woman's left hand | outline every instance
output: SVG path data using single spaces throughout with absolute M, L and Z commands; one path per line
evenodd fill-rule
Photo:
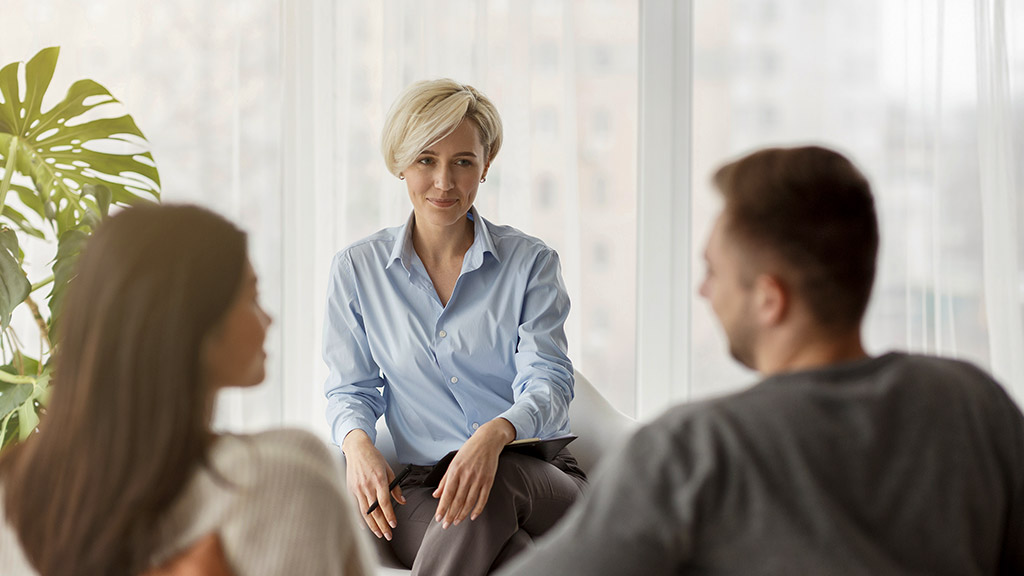
M 460 448 L 432 496 L 440 499 L 435 516 L 435 521 L 442 522 L 445 529 L 450 525 L 457 525 L 469 515 L 470 520 L 475 520 L 483 510 L 487 502 L 497 469 L 500 452 L 505 445 L 515 439 L 515 429 L 509 421 L 502 418 L 496 418 L 477 429 L 467 442 Z

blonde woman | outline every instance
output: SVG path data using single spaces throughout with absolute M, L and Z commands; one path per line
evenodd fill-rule
M 500 453 L 506 444 L 518 438 L 551 437 L 569 433 L 568 407 L 573 395 L 573 373 L 563 327 L 570 308 L 556 253 L 541 241 L 512 228 L 491 223 L 478 213 L 473 203 L 502 144 L 501 119 L 490 100 L 472 87 L 446 79 L 414 83 L 401 94 L 388 114 L 383 132 L 382 151 L 389 171 L 406 184 L 413 212 L 403 225 L 381 231 L 342 250 L 332 261 L 322 353 L 331 371 L 326 386 L 328 423 L 347 460 L 348 488 L 364 513 L 378 500 L 380 507 L 363 518 L 374 535 L 390 540 L 398 557 L 417 574 L 486 574 L 548 530 L 579 495 L 586 478 L 567 449 L 552 461 Z M 384 414 L 400 460 L 413 470 L 394 491 L 395 507 L 387 486 L 396 476 L 375 446 L 375 421 Z M 459 450 L 437 489 L 420 485 L 433 464 L 455 448 Z

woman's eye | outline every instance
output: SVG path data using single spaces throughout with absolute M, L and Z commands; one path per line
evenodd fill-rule
M 428 157 L 426 157 L 419 160 L 418 159 L 418 163 L 424 165 L 429 165 L 433 163 L 433 159 Z

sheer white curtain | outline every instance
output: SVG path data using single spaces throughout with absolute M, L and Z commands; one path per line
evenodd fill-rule
M 58 102 L 75 79 L 91 78 L 107 87 L 125 105 L 108 113 L 130 113 L 150 141 L 162 180 L 164 202 L 190 202 L 205 205 L 237 222 L 249 233 L 250 256 L 261 279 L 261 296 L 271 313 L 280 318 L 282 307 L 280 158 L 281 154 L 280 4 L 275 0 L 167 0 L 151 3 L 123 0 L 72 1 L 68 0 L 33 0 L 29 2 L 3 2 L 4 33 L 0 37 L 0 64 L 29 59 L 44 46 L 61 46 L 61 54 L 43 107 L 47 108 Z M 281 332 L 273 328 L 267 345 L 271 353 L 266 384 L 247 392 L 231 391 L 222 396 L 218 409 L 218 424 L 234 429 L 257 428 L 280 423 L 285 369 L 280 361 Z M 53 254 L 54 248 L 30 241 L 25 248 L 40 280 Z M 32 334 L 30 317 L 17 319 L 27 328 L 19 333 Z
M 1024 277 L 1019 256 L 1024 241 L 1018 183 L 1020 179 L 1024 101 L 1024 52 L 1010 31 L 1022 29 L 1022 7 L 999 0 L 945 2 L 924 0 L 807 3 L 799 0 L 736 0 L 694 4 L 693 163 L 691 229 L 691 286 L 703 275 L 700 251 L 719 201 L 709 185 L 708 176 L 722 160 L 762 146 L 824 143 L 848 153 L 868 175 L 875 188 L 882 232 L 879 274 L 865 329 L 870 352 L 901 349 L 965 358 L 990 369 L 1019 400 L 1024 399 L 1023 323 Z M 664 396 L 665 402 L 720 394 L 754 382 L 755 375 L 740 370 L 727 355 L 723 339 L 705 303 L 694 302 L 690 332 L 693 360 L 687 386 L 677 386 Z
M 1024 402 L 1024 271 L 1020 255 L 1024 246 L 1024 206 L 1017 186 L 1024 181 L 1020 159 L 1024 142 L 1024 45 L 1010 46 L 1010 30 L 1020 31 L 1024 25 L 1024 12 L 1019 3 L 1008 4 L 1005 0 L 977 0 L 975 9 L 977 76 L 977 93 L 979 113 L 978 138 L 979 174 L 983 220 L 986 317 L 989 326 L 991 367 L 994 374 L 1013 390 L 1019 402 Z M 1018 73 L 1011 77 L 1011 65 Z

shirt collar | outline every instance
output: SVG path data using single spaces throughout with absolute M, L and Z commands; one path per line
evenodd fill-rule
M 471 218 L 474 222 L 474 242 L 468 251 L 464 260 L 463 269 L 465 271 L 473 270 L 478 268 L 482 265 L 484 255 L 489 253 L 494 259 L 500 263 L 500 259 L 494 245 L 492 236 L 489 231 L 489 225 L 484 218 L 480 216 L 474 206 L 470 210 L 467 216 Z
M 484 254 L 490 253 L 495 260 L 500 261 L 485 219 L 479 216 L 475 206 L 470 208 L 467 215 L 474 223 L 474 241 L 465 256 L 463 270 L 468 271 L 478 268 L 482 265 Z M 412 225 L 414 221 L 414 211 L 408 218 L 405 224 L 398 228 L 394 236 L 394 242 L 386 268 L 390 268 L 396 261 L 400 262 L 407 272 L 411 274 L 414 250 L 412 238 Z
M 414 212 L 411 212 L 404 225 L 398 228 L 393 238 L 394 243 L 385 268 L 388 269 L 397 261 L 409 272 L 411 272 L 413 250 L 414 250 L 411 236 L 414 217 Z

